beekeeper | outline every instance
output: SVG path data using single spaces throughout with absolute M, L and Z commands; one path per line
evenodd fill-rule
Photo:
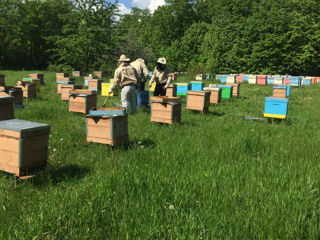
M 171 76 L 169 70 L 169 69 L 167 66 L 166 59 L 164 58 L 159 58 L 157 62 L 156 61 L 156 66 L 154 70 L 153 74 L 149 82 L 149 88 L 151 87 L 153 82 L 155 81 L 156 83 L 155 91 L 154 92 L 154 96 L 165 96 L 166 94 L 166 90 L 169 86 L 171 81 Z
M 139 77 L 137 84 L 137 90 L 140 91 L 145 91 L 145 83 L 147 80 L 149 76 L 149 72 L 147 66 L 147 62 L 145 59 L 139 58 L 129 64 L 132 66 L 137 70 Z
M 136 70 L 133 66 L 130 65 L 130 59 L 125 56 L 127 55 L 121 55 L 119 60 L 118 61 L 118 67 L 115 71 L 114 77 L 114 81 L 109 91 L 109 94 L 111 94 L 116 86 L 119 84 L 121 89 L 121 95 L 122 107 L 125 107 L 127 112 L 129 112 L 129 106 L 131 110 L 131 114 L 136 112 L 136 99 L 135 101 L 137 78 L 138 80 L 138 74 Z

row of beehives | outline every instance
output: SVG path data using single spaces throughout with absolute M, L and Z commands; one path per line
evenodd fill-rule
M 282 84 L 294 86 L 309 86 L 320 82 L 320 77 L 300 76 L 296 76 L 266 75 L 260 75 L 240 74 L 238 75 L 232 74 L 228 75 L 216 75 L 216 80 L 218 80 L 222 83 L 242 83 L 247 82 L 248 84 L 267 85 L 280 85 Z

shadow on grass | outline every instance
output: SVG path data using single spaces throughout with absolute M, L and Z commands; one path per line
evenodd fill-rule
M 288 125 L 292 125 L 292 123 L 291 119 L 280 119 L 272 118 L 268 118 L 267 121 L 269 124 L 284 124 L 290 126 Z
M 189 111 L 195 115 L 201 115 L 206 116 L 206 115 L 210 116 L 214 116 L 221 117 L 225 115 L 225 113 L 223 113 L 208 111 L 207 113 L 203 113 L 199 111 L 195 111 L 191 110 L 193 111 Z
M 121 145 L 116 146 L 112 148 L 113 150 L 120 149 L 127 150 L 135 148 L 154 148 L 156 147 L 156 143 L 151 139 L 147 138 L 148 139 L 143 139 L 141 140 L 137 139 L 131 140 L 128 142 Z
M 47 170 L 34 176 L 34 177 L 29 179 L 35 187 L 43 187 L 49 185 L 55 185 L 61 182 L 68 182 L 74 180 L 81 179 L 90 172 L 90 169 L 83 167 L 78 166 L 73 164 L 74 165 L 61 166 L 63 167 L 56 168 L 52 168 L 48 167 Z

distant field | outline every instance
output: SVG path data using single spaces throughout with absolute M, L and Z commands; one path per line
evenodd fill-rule
M 60 100 L 60 95 L 56 94 L 55 73 L 45 72 L 45 83 L 37 100 L 24 100 L 25 109 L 16 109 L 16 118 L 51 124 L 50 147 L 48 171 L 28 180 L 16 180 L 12 175 L 0 172 L 0 239 L 280 239 L 320 239 L 320 130 L 319 126 L 320 112 L 320 85 L 292 89 L 289 103 L 288 120 L 281 122 L 251 122 L 244 119 L 245 115 L 262 117 L 264 108 L 264 98 L 272 94 L 272 86 L 252 86 L 245 84 L 240 87 L 240 97 L 225 101 L 219 106 L 210 105 L 210 114 L 203 115 L 185 110 L 185 103 L 182 112 L 182 123 L 171 126 L 151 123 L 148 110 L 129 117 L 129 144 L 113 149 L 104 145 L 86 143 L 86 132 L 84 115 L 68 112 L 68 103 Z M 34 71 L 0 71 L 6 75 L 7 84 L 12 85 Z M 109 100 L 109 105 L 120 100 L 116 98 Z M 189 81 L 191 77 L 183 77 L 179 81 Z M 100 97 L 98 104 L 102 105 L 104 98 Z

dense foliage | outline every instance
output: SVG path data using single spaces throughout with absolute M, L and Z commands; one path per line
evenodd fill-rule
M 76 69 L 86 72 L 95 69 L 112 69 L 120 53 L 125 53 L 132 58 L 143 57 L 152 62 L 160 56 L 166 57 L 173 71 L 203 71 L 215 73 L 232 72 L 267 73 L 302 75 L 319 75 L 320 63 L 320 5 L 317 0 L 289 0 L 285 1 L 275 0 L 205 0 L 199 1 L 167 0 L 167 5 L 160 7 L 152 14 L 147 10 L 133 8 L 131 14 L 119 15 L 116 3 L 111 3 L 105 0 L 25 0 L 1 0 L 0 5 L 0 68 L 20 69 L 25 68 L 62 68 Z

